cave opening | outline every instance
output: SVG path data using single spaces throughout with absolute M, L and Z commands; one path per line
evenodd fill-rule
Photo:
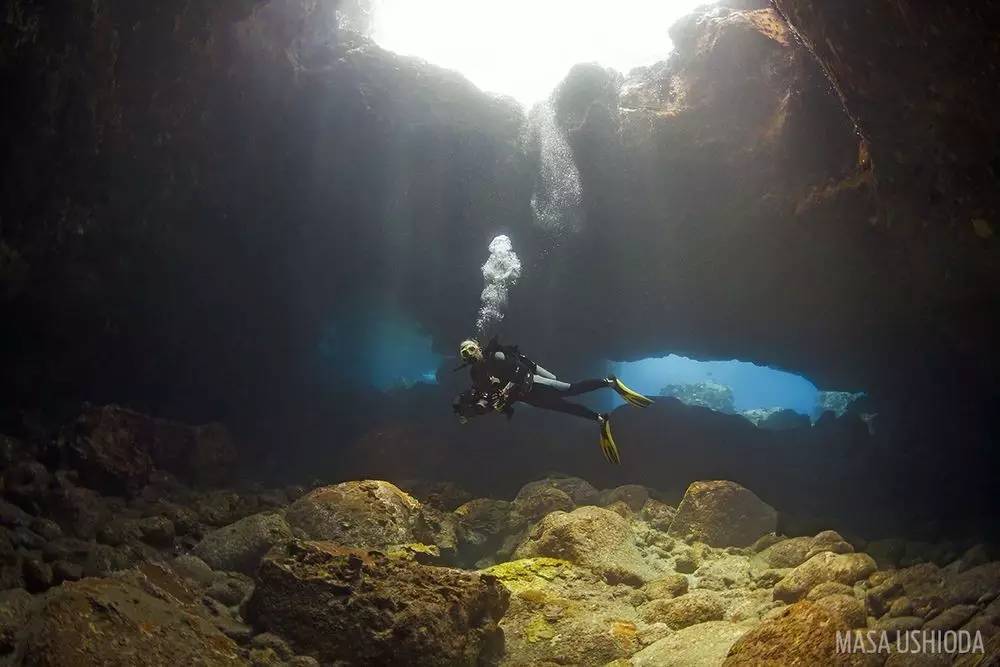
M 828 411 L 841 417 L 855 401 L 864 396 L 864 392 L 823 391 L 807 378 L 792 372 L 740 360 L 699 360 L 675 354 L 669 355 L 626 362 L 607 362 L 611 373 L 627 378 L 636 389 L 648 395 L 674 397 L 686 404 L 704 407 L 726 414 L 740 414 L 758 426 L 777 412 L 783 411 L 786 419 L 791 416 L 800 426 L 815 421 Z
M 697 0 L 621 0 L 610 11 L 608 3 L 576 0 L 552 0 L 542 3 L 523 0 L 501 4 L 468 2 L 464 0 L 432 0 L 420 3 L 403 0 L 379 0 L 363 13 L 350 11 L 351 5 L 341 8 L 349 26 L 369 33 L 380 46 L 402 55 L 417 56 L 439 66 L 458 71 L 483 90 L 510 96 L 527 108 L 546 98 L 574 64 L 595 62 L 627 74 L 634 67 L 649 66 L 665 58 L 673 48 L 667 28 L 702 3 Z M 516 34 L 517 48 L 510 49 L 510 41 Z
M 356 312 L 330 320 L 317 347 L 319 361 L 316 368 L 323 382 L 332 386 L 374 389 L 383 392 L 411 388 L 417 385 L 437 383 L 437 370 L 443 358 L 432 350 L 432 338 L 411 318 L 398 308 L 389 306 L 371 306 Z

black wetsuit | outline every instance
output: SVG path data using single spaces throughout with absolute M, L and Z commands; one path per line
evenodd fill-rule
M 538 365 L 519 352 L 517 346 L 502 346 L 494 337 L 483 351 L 483 360 L 473 365 L 469 371 L 475 392 L 484 397 L 496 397 L 508 384 L 512 385 L 502 411 L 510 415 L 509 404 L 519 401 L 539 408 L 561 412 L 591 420 L 600 419 L 598 413 L 582 405 L 564 400 L 567 397 L 574 396 L 612 386 L 607 379 L 591 379 L 573 383 L 561 382 L 551 373 Z

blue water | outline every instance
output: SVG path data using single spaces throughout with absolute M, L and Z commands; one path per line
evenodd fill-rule
M 443 358 L 432 351 L 432 339 L 403 313 L 394 308 L 368 306 L 364 310 L 351 312 L 349 317 L 334 319 L 329 325 L 319 346 L 320 360 L 319 372 L 327 379 L 340 385 L 367 386 L 383 391 L 436 382 L 436 371 Z M 633 388 L 647 395 L 656 396 L 667 384 L 685 384 L 710 381 L 732 388 L 736 410 L 759 408 L 784 407 L 809 415 L 815 407 L 818 390 L 810 381 L 798 375 L 741 361 L 701 361 L 675 355 L 632 362 L 608 362 L 608 372 L 618 375 Z M 615 394 L 608 392 L 574 399 L 604 411 L 621 403 Z
M 669 384 L 686 384 L 702 382 L 712 382 L 728 386 L 733 390 L 735 408 L 739 411 L 757 408 L 786 407 L 807 415 L 811 414 L 816 403 L 818 388 L 804 377 L 787 372 L 736 360 L 724 361 L 700 361 L 676 355 L 670 355 L 662 358 L 653 358 L 632 362 L 610 363 L 611 371 L 636 390 L 649 395 L 657 395 L 663 387 Z
M 350 317 L 336 319 L 329 324 L 319 345 L 321 364 L 319 371 L 324 377 L 342 385 L 365 386 L 381 390 L 404 388 L 420 383 L 436 383 L 436 371 L 443 358 L 432 351 L 432 338 L 421 330 L 413 321 L 397 310 L 389 307 L 370 307 L 363 311 L 351 313 Z

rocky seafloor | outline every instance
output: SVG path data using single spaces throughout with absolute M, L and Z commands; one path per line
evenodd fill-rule
M 277 488 L 218 486 L 234 468 L 236 448 L 221 425 L 193 427 L 148 417 L 116 406 L 88 407 L 76 420 L 43 439 L 2 438 L 3 499 L 0 503 L 0 646 L 3 664 L 499 665 L 950 664 L 995 664 L 1000 658 L 1000 562 L 993 544 L 932 543 L 842 535 L 829 530 L 813 535 L 779 535 L 778 513 L 749 490 L 731 481 L 693 481 L 680 499 L 637 484 L 599 490 L 581 478 L 555 475 L 525 484 L 512 500 L 477 498 L 449 482 L 359 480 Z M 837 653 L 836 634 L 870 630 L 939 632 L 963 629 L 982 638 L 982 653 Z

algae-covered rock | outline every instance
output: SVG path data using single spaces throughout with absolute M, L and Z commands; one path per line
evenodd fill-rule
M 740 665 L 827 665 L 854 664 L 849 656 L 837 653 L 836 632 L 845 633 L 849 631 L 848 625 L 840 616 L 810 602 L 799 602 L 778 612 L 775 618 L 766 620 L 750 630 L 735 642 L 723 664 L 729 667 Z
M 425 566 L 408 559 L 395 559 L 379 553 L 341 547 L 328 542 L 293 541 L 275 549 L 260 563 L 257 586 L 247 605 L 247 616 L 258 630 L 272 632 L 286 639 L 299 652 L 314 655 L 323 663 L 374 664 L 433 664 L 466 665 L 493 664 L 503 652 L 503 634 L 497 625 L 507 608 L 509 593 L 494 576 L 446 568 Z
M 564 560 L 536 557 L 504 563 L 489 568 L 486 572 L 495 576 L 512 592 L 509 609 L 501 624 L 506 638 L 505 665 L 567 664 L 578 665 L 600 665 L 630 655 L 658 635 L 655 629 L 639 620 L 625 592 L 634 590 L 622 585 L 609 585 L 589 570 Z
M 650 623 L 661 622 L 673 629 L 679 629 L 705 622 L 722 620 L 725 613 L 725 608 L 721 597 L 713 591 L 701 590 L 696 589 L 675 598 L 654 600 L 641 606 L 638 610 L 642 619 Z
M 831 581 L 816 585 L 807 595 L 805 599 L 812 601 L 818 600 L 824 597 L 832 595 L 841 595 L 854 596 L 854 589 L 850 586 L 839 582 Z
M 576 509 L 572 512 L 555 512 L 542 519 L 515 552 L 517 558 L 544 556 L 564 559 L 592 570 L 612 582 L 628 582 L 636 585 L 655 577 L 655 572 L 643 561 L 635 542 L 629 523 L 619 515 L 606 509 L 589 506 Z
M 534 590 L 545 586 L 558 578 L 572 578 L 579 577 L 580 568 L 566 560 L 544 557 L 535 557 L 516 560 L 503 563 L 487 568 L 484 572 L 499 579 L 501 583 L 513 593 L 517 594 L 527 590 Z
M 389 482 L 372 480 L 346 482 L 318 488 L 299 499 L 288 508 L 285 518 L 290 526 L 302 530 L 310 539 L 331 541 L 346 546 L 376 548 L 385 548 L 391 545 L 417 542 L 421 519 L 419 502 Z
M 823 583 L 833 581 L 847 585 L 851 585 L 858 581 L 865 579 L 877 569 L 874 560 L 866 554 L 835 554 L 831 552 L 824 552 L 816 555 L 794 569 L 774 587 L 774 600 L 794 602 L 803 598 L 816 586 Z
M 749 625 L 732 623 L 725 621 L 710 621 L 689 626 L 667 636 L 649 645 L 631 657 L 630 663 L 632 667 L 715 667 L 723 661 L 733 644 L 748 631 Z
M 864 605 L 854 595 L 836 594 L 821 597 L 815 600 L 815 604 L 839 616 L 850 628 L 865 628 L 867 620 Z
M 747 489 L 732 481 L 698 481 L 691 484 L 687 489 L 669 529 L 671 535 L 684 539 L 690 538 L 716 547 L 735 546 L 750 546 L 762 535 L 775 531 L 777 523 L 777 512 Z
M 671 574 L 654 580 L 647 583 L 642 589 L 650 600 L 665 599 L 673 598 L 684 594 L 688 592 L 689 584 L 687 577 L 681 574 Z

